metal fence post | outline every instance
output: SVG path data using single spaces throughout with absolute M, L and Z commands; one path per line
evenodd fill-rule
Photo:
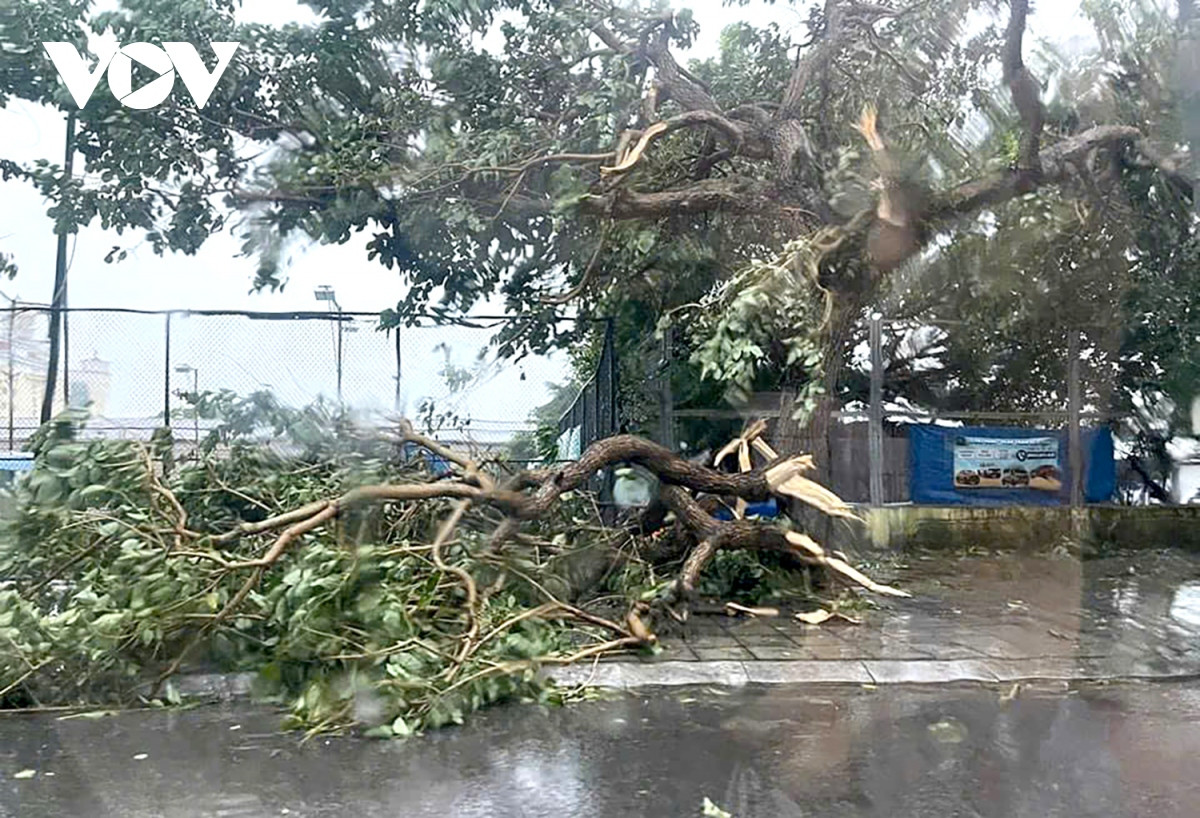
M 870 381 L 869 436 L 868 442 L 869 454 L 869 487 L 870 503 L 873 508 L 880 508 L 884 502 L 883 479 L 883 437 L 882 430 L 883 408 L 882 316 L 878 313 L 873 313 L 870 319 L 870 356 L 871 364 Z
M 64 280 L 62 327 L 63 373 L 63 381 L 62 388 L 65 411 L 70 409 L 70 390 L 69 359 L 70 341 L 69 324 L 70 315 L 68 303 L 67 282 Z
M 171 425 L 170 412 L 170 387 L 171 357 L 170 352 L 171 330 L 171 313 L 168 312 L 165 317 L 165 349 L 164 372 L 164 406 L 163 415 L 164 427 L 169 429 Z
M 1068 381 L 1069 425 L 1068 440 L 1071 475 L 1071 496 L 1070 501 L 1072 509 L 1082 508 L 1083 503 L 1083 454 L 1081 450 L 1081 435 L 1080 431 L 1081 411 L 1080 358 L 1080 330 L 1070 329 L 1068 339 Z
M 402 365 L 401 339 L 400 334 L 401 330 L 398 322 L 394 329 L 395 335 L 395 352 L 396 364 L 394 410 L 399 416 L 401 410 L 401 387 Z
M 15 300 L 10 300 L 8 336 L 8 448 L 11 453 L 15 448 L 14 438 L 15 414 L 15 393 L 14 366 L 15 362 L 14 347 L 14 328 L 16 312 L 16 304 Z
M 672 327 L 667 327 L 662 341 L 659 386 L 660 424 L 660 443 L 673 452 L 676 447 L 674 421 L 674 405 L 670 374 L 672 347 Z

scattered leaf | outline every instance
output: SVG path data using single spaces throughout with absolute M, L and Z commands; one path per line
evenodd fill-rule
M 799 612 L 794 615 L 796 619 L 806 624 L 813 625 L 818 625 L 832 618 L 833 614 L 824 609 L 817 609 L 816 611 L 805 613 Z
M 948 718 L 930 724 L 927 728 L 932 738 L 937 742 L 955 744 L 960 743 L 966 739 L 968 733 L 965 725 L 956 719 Z
M 66 715 L 58 717 L 59 721 L 78 719 L 85 719 L 94 720 L 116 715 L 120 711 L 113 710 L 96 710 L 86 712 Z
M 732 616 L 741 613 L 753 617 L 760 617 L 771 618 L 780 616 L 780 612 L 778 608 L 770 607 L 752 607 L 744 606 L 734 602 L 727 602 L 725 605 L 725 610 L 727 614 Z
M 731 813 L 719 807 L 707 797 L 705 797 L 702 806 L 702 815 L 706 818 L 733 818 Z

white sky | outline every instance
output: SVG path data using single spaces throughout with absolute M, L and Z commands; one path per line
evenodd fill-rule
M 346 245 L 296 247 L 283 292 L 248 294 L 255 270 L 254 259 L 237 257 L 239 243 L 227 233 L 211 237 L 196 256 L 155 256 L 148 246 L 132 247 L 125 262 L 105 264 L 103 258 L 113 245 L 129 246 L 131 235 L 117 236 L 92 225 L 71 241 L 70 306 L 181 309 L 311 310 L 324 308 L 312 296 L 316 285 L 334 284 L 343 310 L 375 311 L 397 304 L 405 289 L 397 275 L 365 257 L 366 236 L 360 235 Z M 180 338 L 173 360 L 193 363 L 201 369 L 201 388 L 229 387 L 244 391 L 264 383 L 290 391 L 300 403 L 320 392 L 333 396 L 332 341 L 307 340 L 298 352 L 298 342 L 262 343 L 268 332 L 257 327 L 250 334 L 201 329 L 189 341 Z M 96 354 L 114 364 L 114 379 L 109 416 L 142 416 L 161 410 L 161 325 L 132 320 L 123 332 L 88 330 L 86 320 L 77 318 L 71 337 L 73 360 Z M 13 255 L 21 270 L 15 281 L 0 283 L 0 290 L 17 299 L 47 303 L 52 289 L 56 242 L 46 202 L 26 183 L 0 182 L 0 251 Z M 552 359 L 528 360 L 519 368 L 508 367 L 458 401 L 460 410 L 478 420 L 499 420 L 504 428 L 526 418 L 528 412 L 548 398 L 543 382 L 562 378 L 566 365 L 561 355 Z M 0 155 L 24 163 L 43 157 L 57 163 L 62 161 L 64 127 L 61 113 L 15 99 L 0 111 Z M 346 401 L 391 409 L 394 364 L 389 343 L 367 328 L 346 338 Z M 431 349 L 442 339 L 451 342 L 457 365 L 469 365 L 486 334 L 427 330 L 404 344 L 404 399 L 411 412 L 422 396 L 444 394 L 436 373 L 443 359 Z M 721 27 L 741 19 L 760 24 L 774 20 L 786 29 L 798 29 L 803 16 L 784 2 L 770 7 L 758 1 L 743 9 L 722 7 L 714 0 L 690 3 L 703 29 L 697 45 L 685 58 L 714 55 Z M 1078 0 L 1039 2 L 1029 25 L 1033 36 L 1067 37 L 1087 29 L 1077 16 Z M 292 1 L 245 0 L 242 18 L 270 23 L 312 16 Z

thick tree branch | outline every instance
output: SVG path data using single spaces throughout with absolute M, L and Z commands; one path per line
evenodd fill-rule
M 656 69 L 656 79 L 663 91 L 685 111 L 708 111 L 720 114 L 720 109 L 710 92 L 689 73 L 680 67 L 670 52 L 667 35 L 666 27 L 646 48 L 646 55 Z
M 1041 171 L 1036 182 L 1031 183 L 1026 174 L 1020 171 L 1000 171 L 964 184 L 943 193 L 935 195 L 929 217 L 933 221 L 969 214 L 988 206 L 999 204 L 1031 191 L 1037 187 L 1066 182 L 1070 179 L 1072 162 L 1092 151 L 1103 148 L 1116 149 L 1141 138 L 1140 130 L 1131 126 L 1109 125 L 1093 128 L 1059 142 L 1040 153 L 1037 161 Z
M 787 201 L 781 201 L 774 186 L 767 182 L 743 177 L 733 177 L 726 179 L 710 179 L 672 190 L 644 192 L 621 189 L 587 197 L 579 203 L 580 211 L 591 215 L 606 216 L 619 220 L 655 218 L 720 211 L 735 213 L 760 213 L 781 212 Z M 504 213 L 506 218 L 528 219 L 550 214 L 554 203 L 548 199 L 537 199 L 514 196 Z
M 754 143 L 748 151 L 742 150 L 749 132 L 742 124 L 710 111 L 697 110 L 686 112 L 653 124 L 640 133 L 632 132 L 622 135 L 621 144 L 627 146 L 636 135 L 637 141 L 632 147 L 618 150 L 618 162 L 615 166 L 601 168 L 601 174 L 623 173 L 633 168 L 642 157 L 651 142 L 674 131 L 696 127 L 708 127 L 724 136 L 732 146 L 732 151 L 754 158 L 764 158 L 769 155 L 769 147 L 764 143 Z
M 1003 78 L 1008 87 L 1026 130 L 1023 140 L 1019 166 L 1023 171 L 1036 177 L 1040 169 L 1038 164 L 1040 140 L 1044 122 L 1044 113 L 1038 84 L 1024 63 L 1022 56 L 1022 41 L 1026 26 L 1029 0 L 1011 0 L 1011 12 L 1003 54 Z

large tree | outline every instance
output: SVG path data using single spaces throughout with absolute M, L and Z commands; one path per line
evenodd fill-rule
M 964 0 L 876 3 L 833 0 L 810 7 L 800 44 L 779 26 L 727 28 L 717 58 L 684 66 L 676 55 L 694 39 L 698 24 L 687 10 L 579 1 L 431 5 L 419 15 L 382 15 L 371 3 L 359 5 L 363 29 L 414 54 L 387 90 L 409 103 L 388 109 L 386 128 L 345 133 L 350 112 L 339 111 L 312 134 L 313 149 L 290 154 L 260 186 L 238 190 L 236 201 L 260 205 L 264 221 L 344 241 L 354 229 L 372 230 L 371 256 L 405 274 L 413 288 L 389 321 L 428 310 L 451 315 L 499 292 L 524 320 L 504 337 L 506 353 L 560 341 L 551 318 L 565 310 L 622 314 L 641 327 L 670 315 L 682 326 L 683 351 L 711 381 L 742 391 L 767 384 L 798 389 L 816 411 L 810 442 L 823 461 L 824 429 L 861 316 L 898 269 L 942 268 L 952 280 L 942 292 L 962 291 L 973 269 L 951 260 L 975 252 L 977 279 L 1054 280 L 1044 302 L 1080 291 L 1080 275 L 1061 272 L 1142 243 L 1122 221 L 1122 203 L 1136 203 L 1148 228 L 1173 200 L 1190 201 L 1192 188 L 1169 114 L 1170 90 L 1161 80 L 1169 66 L 1146 61 L 1099 78 L 1134 85 L 1116 105 L 1085 108 L 1082 118 L 1063 81 L 1049 109 L 1025 58 L 1026 0 L 1001 3 Z M 1152 42 L 1129 42 L 1130 12 L 1099 5 L 1090 8 L 1110 60 L 1131 58 L 1142 45 L 1159 61 L 1178 37 L 1168 15 L 1145 7 L 1131 29 Z M 1111 289 L 1112 275 L 1086 272 L 1096 310 L 1129 295 Z M 1019 377 L 1008 392 L 1014 405 L 1031 405 L 1047 391 Z M 1082 203 L 1092 211 L 1086 230 L 1063 236 L 1062 215 Z M 985 309 L 1014 309 L 1014 287 Z M 1032 233 L 1061 236 L 1051 253 Z M 1003 255 L 992 232 L 1014 237 Z
M 101 92 L 77 117 L 88 182 L 64 183 L 60 167 L 4 167 L 39 184 L 56 203 L 52 213 L 67 230 L 98 217 L 104 226 L 143 228 L 156 248 L 193 252 L 210 232 L 226 228 L 231 203 L 242 210 L 249 248 L 260 252 L 260 285 L 279 283 L 279 246 L 295 231 L 337 243 L 369 230 L 371 257 L 407 278 L 410 294 L 384 318 L 396 322 L 423 312 L 452 316 L 499 295 L 524 319 L 501 338 L 505 354 L 576 340 L 551 319 L 564 312 L 624 314 L 630 326 L 647 329 L 666 315 L 681 319 L 680 354 L 721 387 L 788 386 L 832 401 L 858 320 L 893 270 L 966 254 L 993 225 L 1025 239 L 1032 230 L 1055 230 L 1045 215 L 1081 200 L 1144 200 L 1150 186 L 1190 199 L 1191 181 L 1163 113 L 1173 105 L 1164 81 L 1181 38 L 1165 11 L 1142 3 L 1136 12 L 1089 4 L 1108 62 L 1151 54 L 1116 78 L 1134 85 L 1122 105 L 1090 108 L 1064 128 L 1063 108 L 1077 105 L 1062 81 L 1050 108 L 1041 102 L 1040 78 L 1026 64 L 1027 0 L 923 0 L 875 3 L 839 0 L 779 7 L 778 22 L 759 29 L 740 22 L 723 31 L 718 56 L 684 66 L 677 55 L 692 44 L 700 25 L 689 11 L 658 4 L 614 4 L 600 0 L 443 0 L 417 5 L 354 0 L 313 4 L 323 15 L 310 26 L 238 26 L 232 2 L 123 1 L 118 10 L 89 19 L 85 5 L 67 0 L 20 4 L 4 23 L 0 92 L 72 107 L 38 43 L 63 38 L 85 45 L 78 22 L 113 30 L 118 41 L 237 39 L 245 45 L 203 113 L 182 101 L 150 112 L 129 111 Z M 974 251 L 983 277 L 1003 278 L 992 242 Z M 1040 275 L 1038 253 L 1030 252 L 1017 275 Z M 878 132 L 864 133 L 866 107 L 879 106 Z M 266 165 L 251 147 L 256 141 L 274 146 Z M 1100 213 L 1093 236 L 1115 222 L 1112 211 Z M 921 255 L 932 239 L 953 251 Z M 960 291 L 965 265 L 949 267 Z
M 1086 94 L 1057 89 L 1067 109 L 1045 104 L 1024 43 L 1029 0 L 825 0 L 806 9 L 800 42 L 781 26 L 727 28 L 715 59 L 683 65 L 678 57 L 699 31 L 692 14 L 656 3 L 613 4 L 602 0 L 343 0 L 319 4 L 321 19 L 309 26 L 238 26 L 226 0 L 130 0 L 94 19 L 74 0 L 39 0 L 9 8 L 0 47 L 0 93 L 69 108 L 39 41 L 83 38 L 75 23 L 112 27 L 119 41 L 229 39 L 246 46 L 202 113 L 182 102 L 151 111 L 128 111 L 100 94 L 77 118 L 86 174 L 68 180 L 60 167 L 3 165 L 4 173 L 30 179 L 50 196 L 61 231 L 91 222 L 145 231 L 158 248 L 193 251 L 238 208 L 261 260 L 260 285 L 279 283 L 278 253 L 292 232 L 340 243 L 369 230 L 370 256 L 406 278 L 410 294 L 383 318 L 393 324 L 428 313 L 452 317 L 496 296 L 519 318 L 498 340 L 509 355 L 577 339 L 558 333 L 560 313 L 612 314 L 627 338 L 673 322 L 676 354 L 712 384 L 738 393 L 772 384 L 793 388 L 813 413 L 809 433 L 818 464 L 827 461 L 829 411 L 839 398 L 865 310 L 883 306 L 920 324 L 965 309 L 964 327 L 947 332 L 941 382 L 925 374 L 925 403 L 950 405 L 964 397 L 1032 407 L 1052 396 L 1062 376 L 1044 356 L 1065 330 L 1117 323 L 1120 333 L 1094 332 L 1089 348 L 1094 380 L 1129 395 L 1185 388 L 1171 358 L 1194 344 L 1194 182 L 1172 110 L 1180 86 L 1158 81 L 1169 69 L 1139 55 L 1173 55 L 1187 43 L 1186 28 L 1152 5 L 1088 4 L 1107 52 L 1100 72 L 1116 104 L 1086 107 Z M 216 597 L 159 679 L 177 671 L 190 649 L 257 604 L 263 576 L 372 504 L 445 503 L 421 562 L 457 589 L 447 620 L 461 625 L 444 679 L 449 686 L 481 644 L 481 615 L 497 585 L 480 583 L 471 568 L 533 547 L 523 533 L 540 520 L 579 532 L 578 521 L 547 517 L 597 470 L 632 461 L 657 474 L 661 500 L 629 528 L 633 552 L 645 561 L 684 560 L 660 602 L 687 601 L 704 567 L 723 547 L 773 551 L 889 594 L 807 536 L 759 521 L 715 519 L 720 502 L 739 513 L 748 501 L 795 498 L 836 517 L 853 517 L 849 507 L 800 474 L 812 465 L 806 456 L 777 456 L 755 426 L 729 450 L 759 467 L 737 475 L 705 468 L 634 436 L 602 440 L 567 468 L 502 474 L 403 427 L 398 442 L 423 446 L 456 465 L 449 479 L 362 483 L 307 490 L 298 509 L 273 500 L 254 523 L 242 512 L 192 529 L 188 510 L 139 448 L 121 449 L 120 490 L 77 488 L 79 449 L 46 445 L 27 511 L 57 534 L 64 553 L 111 560 L 119 526 L 78 527 L 44 508 L 54 497 L 135 519 L 130 541 L 179 566 L 214 565 L 226 595 Z M 574 656 L 652 643 L 640 598 L 622 621 L 601 623 L 618 638 Z M 124 505 L 136 485 L 154 516 Z M 32 585 L 37 590 L 77 561 L 73 556 Z M 230 559 L 219 549 L 240 539 L 248 552 Z M 254 143 L 273 147 L 267 161 L 252 159 Z M 96 450 L 91 475 L 112 475 Z M 537 615 L 567 611 L 557 600 Z M 41 529 L 25 545 L 41 547 Z

